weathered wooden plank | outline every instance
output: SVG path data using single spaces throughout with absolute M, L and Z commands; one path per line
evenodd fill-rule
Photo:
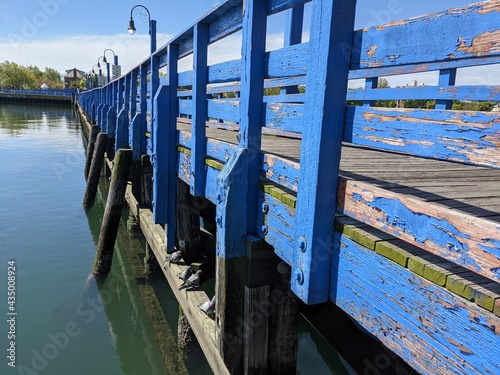
M 335 235 L 337 255 L 333 262 L 334 269 L 338 269 L 338 276 L 332 278 L 330 298 L 355 319 L 366 329 L 418 371 L 425 374 L 444 373 L 497 373 L 500 369 L 497 359 L 500 354 L 499 319 L 485 310 L 456 297 L 446 290 L 427 281 L 387 259 L 362 247 L 346 237 Z M 484 342 L 492 343 L 485 347 Z
M 491 56 L 487 57 L 476 57 L 472 59 L 449 60 L 436 62 L 426 62 L 403 65 L 357 69 L 350 70 L 349 75 L 349 79 L 357 79 L 392 76 L 397 75 L 410 74 L 433 71 L 479 66 L 483 66 L 500 63 L 500 56 Z
M 473 164 L 496 167 L 500 167 L 500 161 L 497 150 L 500 144 L 500 122 L 498 116 L 493 113 L 453 111 L 412 109 L 398 109 L 355 107 L 350 106 L 346 112 L 346 127 L 344 135 L 344 141 L 360 145 L 401 152 L 420 156 L 457 161 Z
M 466 101 L 500 101 L 500 86 L 491 85 L 491 86 L 482 85 L 466 86 L 447 86 L 439 85 L 437 86 L 426 86 L 374 89 L 369 88 L 348 90 L 347 95 L 347 100 L 351 100 L 358 101 L 362 100 L 366 101 L 387 100 L 407 100 L 411 99 L 418 100 L 428 100 L 435 99 L 439 101 L 461 100 Z
M 168 138 L 172 134 L 169 130 L 168 115 L 168 111 L 159 110 L 162 108 L 161 103 L 169 103 L 169 87 L 162 85 L 158 90 L 154 99 L 155 102 L 153 120 L 153 132 L 154 136 L 152 142 L 153 190 L 153 219 L 155 224 L 164 224 L 168 222 L 169 202 L 168 198 L 169 186 L 175 180 L 171 174 L 170 164 L 175 164 L 175 160 L 169 160 L 173 156 L 170 149 L 173 141 Z
M 166 108 L 164 109 L 166 118 L 166 130 L 164 142 L 161 146 L 167 148 L 168 157 L 165 161 L 167 164 L 167 171 L 168 181 L 166 181 L 168 188 L 167 219 L 165 231 L 166 239 L 166 253 L 174 252 L 176 216 L 175 214 L 176 198 L 177 180 L 176 176 L 177 172 L 177 132 L 176 128 L 178 112 L 176 102 L 177 100 L 176 93 L 178 89 L 178 76 L 177 72 L 178 66 L 178 45 L 174 44 L 170 44 L 168 48 L 168 57 L 167 64 L 168 74 L 167 78 L 168 96 L 164 105 Z
M 494 280 L 500 280 L 500 224 L 486 219 L 474 218 L 461 212 L 426 202 L 414 197 L 402 195 L 381 189 L 366 183 L 347 180 L 341 178 L 338 193 L 339 209 L 344 213 L 370 225 L 393 235 L 417 246 Z
M 257 208 L 257 220 L 258 230 L 257 235 L 262 238 L 269 244 L 273 246 L 276 254 L 290 266 L 293 260 L 294 239 L 295 217 L 295 210 L 281 202 L 276 198 L 260 190 L 259 195 L 259 202 Z
M 262 102 L 264 87 L 265 64 L 264 60 L 267 26 L 266 0 L 245 0 L 244 7 L 242 41 L 242 63 L 242 70 L 240 100 L 240 112 L 239 147 L 248 148 L 248 159 L 247 174 L 240 177 L 247 183 L 248 187 L 246 198 L 248 207 L 255 207 L 257 203 L 258 189 L 260 170 L 260 159 L 262 132 Z M 247 212 L 247 233 L 256 233 L 256 213 L 250 208 Z
M 146 137 L 143 135 L 148 131 L 147 126 L 148 121 L 147 120 L 148 97 L 147 93 L 148 89 L 148 84 L 147 79 L 148 71 L 146 63 L 140 66 L 140 84 L 139 88 L 140 102 L 139 101 L 140 109 L 140 135 L 140 149 L 141 155 L 146 153 Z
M 163 272 L 171 288 L 183 311 L 186 315 L 202 349 L 214 373 L 229 375 L 229 374 L 216 348 L 215 341 L 215 323 L 199 309 L 199 305 L 207 301 L 209 298 L 203 290 L 198 291 L 194 290 L 188 293 L 183 290 L 178 290 L 181 282 L 177 276 L 178 273 L 183 271 L 182 266 L 175 264 L 170 264 L 169 267 L 162 267 Z M 161 225 L 153 223 L 151 210 L 147 209 L 138 209 L 138 203 L 133 196 L 130 189 L 127 189 L 126 199 L 132 212 L 140 219 L 141 229 L 152 249 L 157 260 L 162 264 L 164 259 L 165 239 L 165 232 Z
M 333 234 L 333 221 L 336 203 L 333 197 L 337 189 L 337 180 L 339 169 L 341 144 L 343 136 L 347 79 L 349 63 L 343 54 L 344 45 L 349 53 L 352 40 L 356 1 L 339 1 L 313 0 L 312 12 L 317 18 L 311 26 L 311 34 L 309 46 L 306 102 L 300 163 L 308 168 L 301 168 L 300 172 L 297 202 L 297 213 L 295 237 L 297 247 L 294 251 L 291 288 L 301 300 L 309 304 L 321 303 L 327 300 L 328 291 L 326 286 L 330 277 Z
M 243 369 L 243 337 L 239 328 L 240 322 L 243 318 L 244 270 L 246 251 L 247 217 L 247 200 L 240 198 L 246 196 L 248 186 L 242 176 L 246 176 L 248 153 L 247 149 L 237 148 L 219 174 L 217 181 L 218 193 L 216 213 L 217 234 L 216 241 L 216 323 L 216 341 L 218 349 L 230 373 L 241 373 Z
M 305 75 L 307 67 L 308 43 L 303 43 L 272 51 L 265 53 L 263 60 L 265 68 L 264 73 L 264 77 L 269 79 L 299 76 Z M 217 83 L 241 81 L 241 60 L 232 60 L 230 61 L 215 64 L 208 67 L 208 83 L 212 84 Z M 179 86 L 192 86 L 193 76 L 192 70 L 179 74 Z
M 203 194 L 205 182 L 205 157 L 207 145 L 205 127 L 207 115 L 207 67 L 208 45 L 208 25 L 199 22 L 194 28 L 194 46 L 193 67 L 194 71 L 193 94 L 192 133 L 192 155 L 190 189 L 192 195 L 199 196 Z
M 255 375 L 267 373 L 268 351 L 268 340 L 269 330 L 268 321 L 270 313 L 270 288 L 267 284 L 266 286 L 256 287 L 251 288 L 245 285 L 244 294 L 244 315 L 246 319 L 251 319 L 252 322 L 259 322 L 256 324 L 244 323 L 244 374 Z
M 500 30 L 498 21 L 500 10 L 500 5 L 496 2 L 482 2 L 463 7 L 430 14 L 374 27 L 356 32 L 354 38 L 354 44 L 351 63 L 351 69 L 402 65 L 407 64 L 440 61 L 478 57 L 500 54 L 500 44 L 499 40 Z M 399 43 L 385 43 L 389 40 L 397 40 Z M 441 32 L 446 29 L 450 32 Z

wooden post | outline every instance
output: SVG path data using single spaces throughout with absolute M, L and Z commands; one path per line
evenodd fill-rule
M 95 197 L 104 160 L 104 156 L 106 148 L 107 142 L 107 133 L 99 133 L 97 137 L 93 154 L 88 177 L 87 180 L 87 184 L 84 196 L 83 202 L 83 206 L 87 209 L 92 207 L 94 203 Z
M 153 185 L 152 177 L 153 173 L 152 167 L 149 155 L 143 154 L 141 157 L 141 201 L 143 205 L 147 206 L 151 206 L 152 203 Z
M 245 286 L 245 293 L 244 314 L 245 318 L 244 329 L 244 374 L 248 375 L 259 374 L 268 374 L 267 363 L 268 365 L 268 338 L 269 330 L 268 321 L 270 312 L 269 307 L 270 286 L 251 288 Z
M 107 158 L 113 161 L 115 152 L 114 146 L 115 142 L 116 124 L 117 115 L 116 114 L 116 110 L 114 106 L 109 108 L 106 115 L 107 133 L 108 137 L 107 148 Z
M 86 161 L 84 171 L 84 176 L 87 181 L 88 177 L 92 160 L 95 147 L 95 143 L 97 138 L 97 136 L 100 130 L 98 126 L 94 125 L 91 127 L 91 131 L 88 142 L 87 149 Z
M 200 222 L 199 211 L 194 208 L 192 203 L 193 199 L 191 195 L 189 186 L 181 180 L 177 178 L 177 201 L 176 208 L 177 212 L 176 219 L 176 236 L 178 244 L 178 248 L 182 253 L 183 259 L 188 265 L 198 260 L 201 256 L 200 239 Z
M 299 312 L 298 298 L 290 291 L 290 267 L 283 262 L 274 252 L 274 248 L 261 239 L 255 236 L 249 236 L 247 248 L 247 261 L 245 286 L 245 373 L 265 373 L 283 375 L 296 373 L 296 367 L 298 340 L 298 326 Z M 256 344 L 246 344 L 251 341 Z M 265 336 L 267 341 L 262 341 Z
M 195 196 L 202 196 L 205 190 L 205 157 L 207 144 L 206 137 L 207 101 L 207 82 L 208 74 L 207 63 L 208 41 L 208 24 L 198 23 L 194 26 L 193 45 L 193 102 L 192 125 L 192 139 L 190 173 L 190 186 L 191 194 Z
M 356 0 L 313 0 L 312 9 L 315 19 L 311 26 L 308 57 L 307 88 L 303 119 L 299 182 L 297 198 L 295 237 L 296 247 L 293 251 L 292 290 L 307 304 L 325 303 L 328 299 L 329 282 L 331 275 L 331 264 L 333 249 L 333 222 L 336 209 L 336 199 L 345 114 L 347 88 L 356 4 Z
M 111 268 L 114 247 L 123 205 L 132 157 L 132 150 L 128 149 L 119 149 L 117 153 L 115 163 L 112 174 L 111 181 L 100 233 L 98 242 L 95 262 L 93 272 L 97 276 L 106 276 L 109 272 Z
M 216 343 L 220 354 L 230 373 L 239 374 L 243 373 L 243 350 L 244 334 L 243 330 L 244 314 L 244 283 L 246 248 L 246 232 L 247 216 L 246 199 L 241 199 L 247 195 L 248 186 L 242 176 L 246 176 L 248 169 L 248 149 L 236 148 L 219 174 L 217 182 L 217 188 L 219 195 L 216 213 L 217 233 L 216 248 Z
M 290 289 L 290 266 L 281 263 L 281 267 L 288 269 L 282 276 L 280 281 L 271 285 L 270 294 L 270 307 L 271 313 L 269 319 L 268 369 L 268 373 L 279 375 L 296 374 L 298 340 L 299 306 L 299 301 L 297 297 Z

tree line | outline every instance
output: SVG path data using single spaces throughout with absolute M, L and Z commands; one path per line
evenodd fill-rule
M 0 87 L 6 89 L 39 89 L 44 83 L 53 89 L 63 88 L 63 82 L 60 73 L 55 69 L 47 67 L 42 71 L 36 66 L 31 65 L 27 66 L 23 66 L 14 62 L 6 61 L 0 64 Z

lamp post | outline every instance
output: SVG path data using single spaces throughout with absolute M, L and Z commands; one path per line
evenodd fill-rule
M 107 60 L 105 55 L 107 51 L 110 51 L 113 55 L 114 59 L 113 61 L 113 65 L 118 65 L 118 57 L 112 49 L 106 49 L 103 54 L 103 62 L 107 64 L 107 83 L 111 82 L 110 81 L 110 71 L 109 64 Z
M 100 56 L 98 59 L 97 65 L 99 69 L 99 75 L 102 76 L 102 72 L 101 65 L 99 60 L 102 58 L 103 60 L 103 62 L 105 62 L 105 58 L 104 56 Z M 107 82 L 109 82 L 109 67 L 107 70 L 108 75 L 107 78 Z M 106 64 L 108 64 L 107 61 Z
M 151 19 L 149 10 L 145 6 L 141 5 L 135 5 L 131 10 L 129 24 L 128 31 L 132 36 L 136 31 L 134 22 L 133 17 L 134 10 L 139 14 L 144 22 L 147 14 L 147 18 L 149 26 L 149 33 L 151 42 L 150 47 L 150 51 L 152 55 L 156 49 L 156 21 Z M 146 13 L 141 10 L 144 9 Z
M 94 84 L 93 82 L 93 88 L 99 87 L 98 86 L 99 84 L 98 79 L 98 75 L 96 71 L 94 69 L 95 66 L 97 66 L 97 64 L 93 64 L 92 69 L 92 73 L 94 74 L 95 82 Z

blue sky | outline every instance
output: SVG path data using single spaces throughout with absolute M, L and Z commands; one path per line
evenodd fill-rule
M 35 65 L 43 70 L 47 66 L 63 71 L 75 67 L 88 72 L 107 47 L 113 49 L 119 57 L 123 70 L 126 71 L 141 61 L 147 56 L 149 48 L 149 38 L 147 24 L 142 22 L 138 16 L 134 17 L 137 31 L 133 36 L 128 35 L 127 28 L 131 10 L 134 5 L 143 4 L 150 10 L 152 18 L 157 20 L 158 46 L 165 44 L 174 36 L 188 27 L 218 4 L 219 0 L 195 0 L 157 1 L 145 0 L 139 3 L 131 0 L 112 1 L 82 0 L 0 0 L 0 61 L 10 60 L 23 65 Z M 356 29 L 424 14 L 452 7 L 458 7 L 473 2 L 473 0 L 358 0 L 357 6 Z M 270 49 L 278 48 L 282 38 L 284 18 L 281 14 L 270 18 L 268 25 L 268 45 Z M 237 35 L 224 46 L 215 47 L 211 54 L 221 60 L 239 55 L 239 41 Z M 306 11 L 305 30 L 309 27 L 310 12 Z M 184 64 L 189 67 L 189 60 Z

